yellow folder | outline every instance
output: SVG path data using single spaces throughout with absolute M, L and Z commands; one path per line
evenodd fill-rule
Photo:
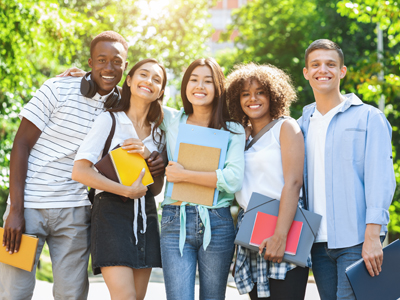
M 24 234 L 23 233 L 19 250 L 17 253 L 10 254 L 6 251 L 6 247 L 1 247 L 0 252 L 0 262 L 22 269 L 31 272 L 33 268 L 35 261 L 36 254 L 39 238 L 30 235 Z M 0 244 L 3 241 L 4 229 L 0 227 Z
M 134 181 L 138 178 L 142 169 L 145 168 L 145 174 L 142 180 L 142 184 L 146 186 L 155 183 L 148 168 L 146 161 L 139 154 L 135 153 L 129 153 L 125 150 L 121 148 L 117 148 L 109 153 L 117 174 L 120 183 L 126 186 L 132 185 Z

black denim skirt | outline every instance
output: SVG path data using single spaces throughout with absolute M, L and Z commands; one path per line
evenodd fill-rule
M 149 190 L 145 197 L 147 221 L 147 228 L 145 234 L 143 231 L 143 224 L 140 203 L 139 208 L 137 224 L 137 233 L 138 241 L 137 245 L 133 230 L 134 208 L 134 200 L 130 199 L 124 203 L 119 196 L 108 192 L 103 192 L 95 196 L 92 209 L 91 222 L 91 249 L 93 273 L 96 275 L 101 273 L 100 267 L 115 266 L 125 266 L 137 269 L 146 268 L 161 267 L 160 238 L 157 210 L 154 197 Z

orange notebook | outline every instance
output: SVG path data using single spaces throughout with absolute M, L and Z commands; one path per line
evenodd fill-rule
M 23 234 L 21 239 L 20 250 L 16 253 L 10 254 L 6 251 L 6 247 L 0 247 L 0 262 L 22 269 L 31 272 L 33 268 L 35 261 L 36 254 L 39 238 L 29 235 Z M 4 229 L 0 227 L 0 244 L 3 241 Z
M 206 172 L 211 172 L 218 169 L 220 155 L 221 149 L 211 147 L 189 144 L 185 143 L 181 143 L 180 146 L 177 162 L 182 165 L 185 169 L 190 170 Z M 171 198 L 174 200 L 179 200 L 179 203 L 173 203 L 176 205 L 181 203 L 180 201 L 184 201 L 209 206 L 213 206 L 215 192 L 215 188 L 212 188 L 190 183 L 181 182 L 179 183 L 174 183 Z
M 262 212 L 258 212 L 255 220 L 251 237 L 250 242 L 251 245 L 258 246 L 262 243 L 263 240 L 272 236 L 275 230 L 278 217 L 273 215 L 267 214 Z M 303 222 L 297 221 L 294 220 L 292 224 L 288 233 L 286 244 L 285 253 L 289 254 L 294 255 L 296 254 L 301 232 L 303 226 Z

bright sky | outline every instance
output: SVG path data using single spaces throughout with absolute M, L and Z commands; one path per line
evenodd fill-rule
M 172 0 L 153 0 L 149 1 L 143 0 L 139 0 L 138 2 L 138 6 L 141 10 L 142 13 L 147 16 L 150 16 L 157 19 L 161 13 L 164 7 L 168 5 Z

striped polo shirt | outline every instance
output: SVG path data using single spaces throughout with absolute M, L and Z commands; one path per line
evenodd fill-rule
M 71 175 L 75 156 L 81 143 L 90 129 L 95 119 L 103 110 L 104 102 L 108 95 L 104 96 L 97 94 L 92 98 L 83 97 L 80 90 L 81 77 L 64 77 L 62 78 L 53 78 L 46 81 L 20 113 L 20 118 L 26 118 L 42 131 L 41 135 L 31 151 L 28 161 L 28 169 L 25 186 L 25 208 L 34 208 L 38 209 L 76 207 L 90 205 L 87 194 L 87 190 L 84 185 L 71 179 Z

